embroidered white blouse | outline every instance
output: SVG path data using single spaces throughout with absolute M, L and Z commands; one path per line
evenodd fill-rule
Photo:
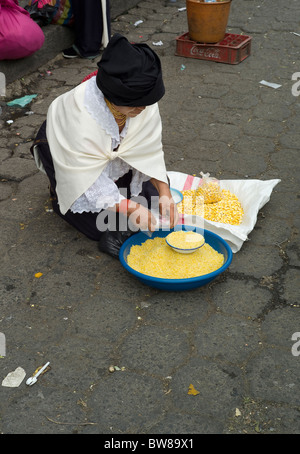
M 70 209 L 73 213 L 92 212 L 99 212 L 103 209 L 113 206 L 125 198 L 120 192 L 115 182 L 130 170 L 132 170 L 132 180 L 130 186 L 131 196 L 137 196 L 141 191 L 143 183 L 151 178 L 145 175 L 132 167 L 123 160 L 117 157 L 117 158 L 109 162 L 104 170 L 92 186 L 73 203 Z M 87 83 L 84 100 L 84 105 L 88 112 L 96 121 L 100 125 L 105 129 L 106 133 L 111 136 L 111 151 L 116 150 L 127 133 L 128 127 L 128 119 L 120 134 L 118 126 L 114 118 L 105 101 L 102 93 L 96 85 L 96 78 L 92 77 Z

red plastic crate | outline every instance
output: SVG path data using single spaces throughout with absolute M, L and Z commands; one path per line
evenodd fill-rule
M 215 44 L 205 44 L 192 41 L 189 37 L 189 33 L 186 33 L 176 38 L 177 43 L 175 55 L 180 56 L 194 58 L 198 59 L 215 61 L 223 63 L 234 64 L 238 64 L 250 55 L 251 51 L 251 37 L 246 35 L 242 35 L 226 33 L 223 40 Z

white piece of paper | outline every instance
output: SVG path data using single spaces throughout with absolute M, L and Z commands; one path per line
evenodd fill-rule
M 138 26 L 139 24 L 143 23 L 143 20 L 139 20 L 135 22 L 134 25 L 134 26 Z
M 157 42 L 153 42 L 152 44 L 156 46 L 162 46 L 163 44 L 163 43 L 161 40 Z
M 261 80 L 260 83 L 262 85 L 272 88 L 276 89 L 281 87 L 282 85 L 274 83 L 268 82 L 264 80 Z
M 230 246 L 233 253 L 239 252 L 243 244 L 248 238 L 249 233 L 252 231 L 256 223 L 259 210 L 269 201 L 273 188 L 281 181 L 280 179 L 268 180 L 246 179 L 248 180 L 220 180 L 220 185 L 221 189 L 226 189 L 237 196 L 244 210 L 244 215 L 240 225 L 232 225 L 209 221 L 199 216 L 184 215 L 184 223 L 187 225 L 194 225 L 211 231 L 222 237 Z M 170 186 L 181 191 L 182 191 L 189 175 L 179 172 L 169 171 L 168 176 L 170 180 Z M 192 185 L 189 189 L 196 189 L 202 178 L 195 177 L 191 177 Z
M 26 374 L 25 370 L 21 367 L 17 367 L 15 370 L 15 371 L 10 372 L 4 379 L 2 382 L 2 386 L 7 387 L 18 387 L 22 382 L 26 375 Z

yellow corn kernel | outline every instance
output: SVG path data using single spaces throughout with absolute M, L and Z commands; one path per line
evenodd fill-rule
M 166 238 L 169 244 L 170 245 L 176 248 L 187 249 L 192 249 L 200 247 L 205 242 L 204 237 L 200 234 L 196 232 L 190 231 L 185 231 L 181 230 L 179 231 L 175 231 L 169 234 Z
M 222 197 L 217 203 L 204 203 L 204 198 L 199 189 L 182 191 L 183 199 L 178 205 L 178 212 L 182 214 L 191 215 L 197 215 L 211 221 L 216 222 L 233 225 L 239 225 L 242 221 L 244 213 L 242 206 L 237 196 L 228 190 L 222 189 Z
M 218 183 L 216 182 L 212 182 L 208 183 L 205 183 L 198 187 L 196 191 L 197 195 L 202 195 L 204 200 L 205 205 L 206 204 L 219 202 L 222 198 L 222 192 Z
M 224 263 L 224 256 L 206 243 L 199 249 L 190 254 L 183 254 L 176 252 L 166 244 L 165 238 L 155 237 L 155 238 L 147 240 L 141 245 L 133 245 L 127 257 L 127 262 L 130 267 L 143 274 L 166 279 L 182 279 L 200 276 L 210 273 L 220 268 Z

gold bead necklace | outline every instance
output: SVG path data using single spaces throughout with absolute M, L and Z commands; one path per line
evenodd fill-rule
M 118 111 L 116 107 L 108 100 L 105 97 L 105 101 L 108 107 L 115 119 L 119 127 L 121 127 L 125 125 L 127 119 L 126 115 Z

